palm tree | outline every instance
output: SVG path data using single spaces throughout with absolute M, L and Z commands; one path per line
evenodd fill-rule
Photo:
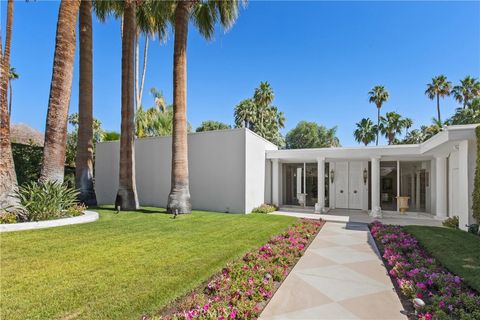
M 408 135 L 409 131 L 409 130 L 413 125 L 413 121 L 412 119 L 407 117 L 403 119 L 403 125 L 406 130 L 405 134 Z
M 80 0 L 61 0 L 57 25 L 55 51 L 47 117 L 46 123 L 45 138 L 43 153 L 43 158 L 41 169 L 40 182 L 55 181 L 63 182 L 64 176 L 65 151 L 67 135 L 67 122 L 70 99 L 73 74 L 74 56 L 76 44 L 76 22 L 80 4 Z
M 473 99 L 468 108 L 458 108 L 453 116 L 448 120 L 448 124 L 454 125 L 467 124 L 473 124 L 480 123 L 480 98 Z
M 385 117 L 381 117 L 380 130 L 385 136 L 388 140 L 388 144 L 390 145 L 394 144 L 397 134 L 401 134 L 404 127 L 404 121 L 401 116 L 401 115 L 395 112 L 387 112 Z
M 156 88 L 151 88 L 150 91 L 154 98 L 154 101 L 156 109 L 162 112 L 165 112 L 167 105 L 165 99 L 165 98 L 162 92 L 157 90 Z
M 13 95 L 12 82 L 13 80 L 17 80 L 19 78 L 19 74 L 16 71 L 14 67 L 10 67 L 9 74 L 9 96 L 8 111 L 10 118 L 11 116 L 12 105 Z
M 253 100 L 257 108 L 258 116 L 256 125 L 258 130 L 263 131 L 267 129 L 264 123 L 264 119 L 268 116 L 268 108 L 273 101 L 274 97 L 274 93 L 269 83 L 266 81 L 260 83 L 259 87 L 256 88 L 254 93 Z
M 369 102 L 375 104 L 377 108 L 377 128 L 376 141 L 376 145 L 378 145 L 379 138 L 380 122 L 380 111 L 383 104 L 383 103 L 387 101 L 389 97 L 389 93 L 388 92 L 385 88 L 386 87 L 378 85 L 374 87 L 373 87 L 371 91 L 370 90 L 368 94 L 369 96 Z
M 10 56 L 12 31 L 13 25 L 13 16 L 14 4 L 13 0 L 8 0 L 7 6 L 6 27 L 6 33 L 5 48 L 2 52 L 2 44 L 0 40 L 0 62 L 1 66 L 0 83 L 0 169 L 0 199 L 7 207 L 11 205 L 15 204 L 15 200 L 11 195 L 16 190 L 17 184 L 17 180 L 14 167 L 10 137 L 10 118 L 7 105 L 7 95 L 9 80 Z
M 77 146 L 75 162 L 75 183 L 76 187 L 79 191 L 78 197 L 81 202 L 89 206 L 97 205 L 94 187 L 93 174 L 93 90 L 92 39 L 92 4 L 91 0 L 82 0 L 80 5 L 79 24 L 80 39 L 79 43 L 80 47 L 79 68 L 79 98 L 78 129 Z
M 410 144 L 417 144 L 421 143 L 426 139 L 422 130 L 415 129 L 406 134 L 404 141 L 403 139 L 403 143 Z
M 364 143 L 365 146 L 374 141 L 375 141 L 377 132 L 377 126 L 368 118 L 363 118 L 359 123 L 355 123 L 357 128 L 354 132 L 354 136 L 356 141 L 360 143 Z
M 459 103 L 463 103 L 464 110 L 471 102 L 475 98 L 480 96 L 480 82 L 476 79 L 470 76 L 466 76 L 463 80 L 460 80 L 460 85 L 454 86 L 452 90 L 454 97 Z
M 146 74 L 148 53 L 149 37 L 154 38 L 155 34 L 160 41 L 165 39 L 167 35 L 168 23 L 171 12 L 167 10 L 164 5 L 155 3 L 159 1 L 145 1 L 139 5 L 138 4 L 136 17 L 137 27 L 137 31 L 135 39 L 135 88 L 136 108 L 138 109 L 141 105 Z M 139 41 L 141 34 L 144 34 L 143 63 L 141 76 L 139 80 Z
M 218 1 L 210 0 L 208 1 L 175 1 L 174 6 L 174 48 L 173 95 L 174 114 L 173 125 L 172 150 L 171 190 L 168 199 L 167 210 L 171 213 L 191 213 L 191 208 L 189 186 L 188 161 L 187 134 L 186 107 L 187 53 L 187 39 L 189 20 L 193 19 L 193 25 L 197 26 L 201 34 L 208 39 L 212 38 L 217 20 L 226 28 L 232 26 L 238 14 L 239 1 Z
M 251 130 L 253 129 L 253 125 L 256 120 L 256 108 L 254 102 L 250 99 L 243 100 L 235 107 L 234 112 L 235 123 L 236 127 L 243 127 L 247 128 Z
M 124 210 L 137 210 L 139 206 L 138 197 L 136 188 L 134 146 L 135 130 L 134 115 L 135 111 L 134 82 L 134 65 L 135 45 L 136 23 L 136 1 L 132 0 L 128 0 L 124 1 L 123 22 L 122 53 L 122 66 L 121 123 L 120 150 L 119 183 L 115 205 L 115 207 Z
M 432 82 L 428 84 L 425 93 L 432 101 L 436 96 L 437 106 L 437 116 L 438 114 L 437 120 L 441 123 L 440 106 L 440 97 L 450 96 L 451 86 L 451 82 L 447 80 L 446 76 L 440 74 L 439 76 L 432 78 Z

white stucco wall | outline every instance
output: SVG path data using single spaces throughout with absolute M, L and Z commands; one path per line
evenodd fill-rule
M 235 129 L 197 133 L 193 133 L 188 135 L 190 188 L 192 205 L 193 209 L 226 212 L 245 212 L 245 129 Z M 135 146 L 136 162 L 136 175 L 137 189 L 140 205 L 166 207 L 170 187 L 171 153 L 171 137 L 155 137 L 136 140 Z M 118 183 L 119 151 L 119 142 L 111 142 L 99 143 L 96 148 L 96 164 L 95 176 L 97 199 L 100 204 L 114 204 Z M 265 163 L 263 151 L 263 164 Z
M 223 212 L 244 213 L 265 202 L 265 175 L 266 169 L 265 150 L 274 150 L 276 146 L 246 129 L 237 129 L 192 133 L 188 135 L 189 171 L 191 200 L 193 209 Z M 166 207 L 171 183 L 171 137 L 155 137 L 135 140 L 136 179 L 139 201 L 142 206 L 151 206 Z M 95 177 L 97 200 L 99 204 L 110 204 L 114 203 L 118 185 L 119 151 L 119 141 L 99 143 L 96 148 Z
M 277 146 L 271 143 L 252 132 L 248 130 L 245 131 L 246 155 L 246 174 L 245 193 L 246 197 L 245 202 L 245 208 L 246 212 L 251 212 L 252 209 L 266 202 L 269 202 L 265 195 L 266 186 L 265 182 L 266 172 L 266 150 L 277 150 Z

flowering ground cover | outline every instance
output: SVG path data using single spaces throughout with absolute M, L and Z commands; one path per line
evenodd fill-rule
M 383 225 L 377 221 L 370 225 L 370 230 L 382 253 L 390 275 L 395 281 L 404 297 L 408 299 L 420 298 L 425 301 L 426 305 L 422 311 L 417 314 L 418 319 L 480 319 L 480 295 L 464 283 L 463 279 L 445 269 L 422 247 L 417 239 L 402 227 L 398 226 Z
M 441 264 L 451 272 L 463 278 L 467 284 L 478 292 L 480 292 L 480 237 L 471 233 L 456 229 L 448 228 L 425 226 L 406 226 L 405 230 L 414 236 L 427 251 Z
M 218 319 L 222 320 L 233 319 L 253 319 L 257 318 L 280 284 L 285 278 L 323 225 L 323 221 L 303 219 L 279 235 L 273 237 L 264 245 L 258 249 L 247 253 L 242 258 L 230 263 L 219 273 L 211 278 L 209 282 L 178 301 L 172 307 L 160 311 L 160 316 L 142 316 L 143 320 L 160 319 L 164 320 L 181 319 Z

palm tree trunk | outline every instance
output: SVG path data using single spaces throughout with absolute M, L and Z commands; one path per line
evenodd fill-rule
M 186 109 L 187 52 L 187 45 L 188 23 L 190 2 L 183 1 L 179 1 L 176 8 L 175 17 L 174 60 L 173 88 L 174 92 L 173 103 L 173 109 L 174 113 L 173 122 L 172 151 L 171 190 L 168 199 L 167 211 L 171 213 L 191 213 L 191 208 L 189 186 L 188 161 L 187 132 Z
M 125 3 L 123 26 L 122 51 L 122 97 L 120 150 L 119 175 L 119 187 L 115 203 L 115 207 L 124 210 L 136 210 L 139 206 L 136 188 L 135 173 L 134 139 L 135 133 L 134 115 L 135 113 L 134 78 L 136 19 L 136 13 L 135 2 L 131 0 L 127 0 Z
M 439 96 L 437 93 L 437 111 L 439 124 L 441 124 L 440 108 Z
M 75 179 L 76 187 L 79 191 L 79 200 L 83 203 L 89 206 L 96 205 L 96 197 L 94 189 L 93 176 L 93 90 L 92 78 L 93 76 L 92 51 L 92 4 L 91 0 L 82 0 L 80 5 L 79 26 L 80 35 L 79 78 L 79 122 L 77 148 L 75 163 L 76 168 L 75 173 Z
M 145 42 L 143 56 L 143 63 L 141 80 L 140 85 L 139 93 L 138 104 L 141 105 L 143 95 L 144 85 L 146 73 L 147 64 L 148 48 L 149 39 L 148 41 L 148 35 L 145 35 Z
M 379 140 L 379 136 L 380 126 L 379 128 L 380 120 L 380 107 L 377 107 L 377 126 L 376 143 L 377 147 L 378 145 Z
M 9 94 L 8 111 L 9 117 L 11 117 L 12 104 L 13 94 L 12 86 L 12 82 L 13 81 L 9 80 Z
M 10 58 L 11 39 L 13 23 L 13 15 L 14 5 L 13 0 L 9 0 L 7 6 L 6 34 L 5 49 L 3 53 L 0 43 L 0 62 L 1 66 L 0 87 L 0 201 L 5 203 L 6 206 L 12 205 L 16 203 L 15 198 L 12 197 L 12 194 L 15 190 L 17 186 L 17 182 L 13 159 L 10 138 L 10 119 L 7 107 L 7 95 L 9 80 Z
M 135 100 L 136 110 L 138 110 L 140 106 L 139 99 L 139 39 L 140 33 L 138 29 L 135 36 L 135 88 Z
M 63 182 L 64 176 L 65 150 L 67 134 L 67 120 L 70 101 L 75 49 L 76 43 L 76 26 L 77 16 L 80 4 L 80 0 L 62 0 L 60 6 L 57 26 L 52 78 L 51 83 L 49 101 L 46 124 L 44 148 L 40 179 L 41 182 L 50 181 L 56 181 Z

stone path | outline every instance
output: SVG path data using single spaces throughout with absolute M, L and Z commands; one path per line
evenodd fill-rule
M 369 242 L 369 233 L 365 225 L 327 222 L 273 297 L 259 318 L 265 320 L 296 319 L 407 319 L 400 313 L 403 309 L 389 277 L 380 259 Z

